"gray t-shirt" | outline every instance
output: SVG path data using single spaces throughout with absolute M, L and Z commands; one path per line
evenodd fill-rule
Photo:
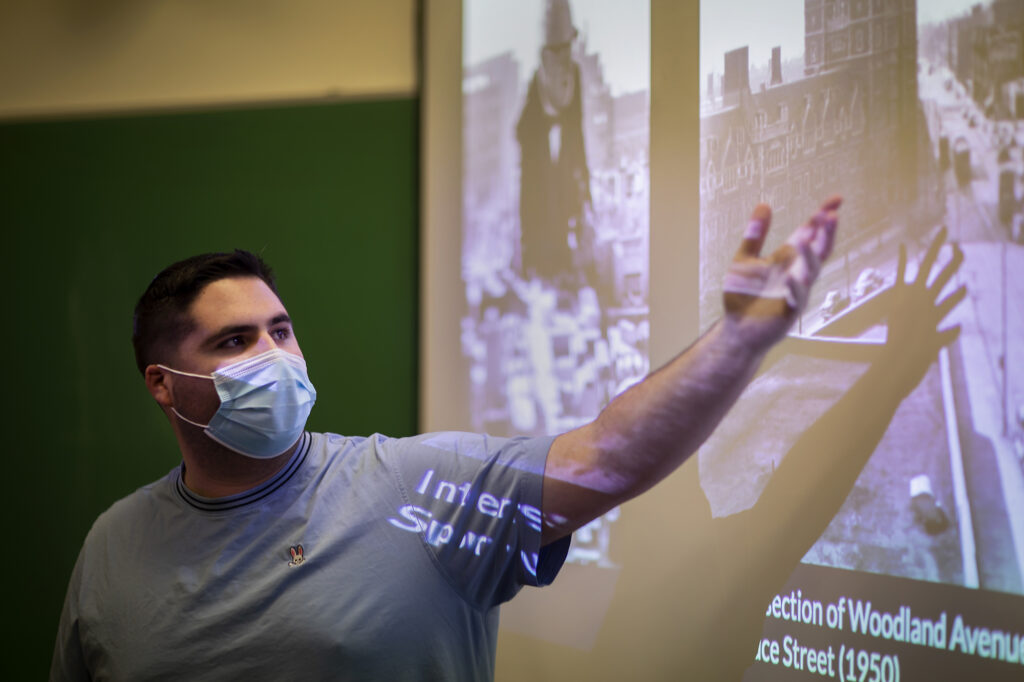
M 568 548 L 568 538 L 541 549 L 541 486 L 545 459 L 552 439 L 501 439 L 468 434 L 440 433 L 403 439 L 349 438 L 331 434 L 305 434 L 292 459 L 274 478 L 243 494 L 217 499 L 200 498 L 183 486 L 180 469 L 120 500 L 98 518 L 87 537 L 70 580 L 51 668 L 51 679 L 138 680 L 163 679 L 212 680 L 477 680 L 493 678 L 498 606 L 525 585 L 543 585 L 555 578 Z

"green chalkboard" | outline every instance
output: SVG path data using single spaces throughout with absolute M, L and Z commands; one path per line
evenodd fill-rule
M 3 230 L 5 313 L 9 322 L 4 367 L 8 510 L 4 608 L 8 621 L 0 679 L 42 679 L 47 671 L 66 582 L 83 538 L 95 517 L 118 498 L 166 473 L 178 460 L 175 441 L 163 415 L 150 398 L 134 365 L 130 340 L 132 307 L 152 276 L 168 263 L 199 252 L 246 248 L 261 253 L 273 267 L 320 395 L 309 428 L 352 434 L 408 435 L 415 429 L 417 313 L 418 100 L 409 98 L 236 110 L 0 124 L 0 218 Z

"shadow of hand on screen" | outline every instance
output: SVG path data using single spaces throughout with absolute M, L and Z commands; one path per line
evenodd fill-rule
M 753 508 L 710 523 L 721 526 L 723 558 L 752 554 L 758 558 L 738 580 L 743 582 L 749 604 L 736 603 L 737 621 L 743 608 L 743 639 L 737 638 L 736 656 L 745 668 L 751 661 L 768 603 L 782 588 L 793 569 L 828 526 L 848 496 L 859 475 L 885 433 L 899 405 L 920 382 L 942 348 L 956 340 L 960 327 L 939 330 L 940 323 L 966 296 L 965 286 L 946 296 L 941 294 L 963 261 L 963 252 L 954 244 L 952 257 L 929 283 L 929 277 L 947 235 L 944 227 L 931 243 L 912 282 L 905 282 L 907 259 L 905 247 L 901 244 L 895 284 L 885 294 L 889 311 L 887 341 L 874 361 L 846 393 L 799 437 L 787 453 Z
M 669 486 L 673 499 L 660 501 L 662 518 L 667 504 L 680 523 L 675 545 L 665 538 L 663 555 L 650 555 L 650 537 L 631 540 L 627 553 L 648 553 L 644 585 L 634 587 L 635 579 L 623 575 L 619 590 L 629 590 L 629 595 L 615 595 L 621 611 L 615 617 L 637 619 L 669 632 L 650 637 L 624 630 L 613 635 L 638 664 L 638 674 L 645 679 L 645 668 L 657 679 L 738 680 L 753 662 L 768 605 L 839 510 L 888 427 L 900 403 L 917 386 L 943 347 L 956 339 L 959 327 L 939 331 L 939 324 L 967 293 L 963 287 L 944 297 L 941 293 L 963 262 L 962 251 L 954 245 L 952 258 L 927 282 L 945 239 L 944 228 L 931 243 L 912 282 L 905 282 L 906 252 L 901 246 L 896 283 L 884 294 L 889 321 L 887 340 L 863 374 L 827 411 L 795 440 L 753 507 L 727 517 L 713 518 L 701 485 L 697 461 L 693 457 Z M 646 527 L 660 522 L 653 517 L 639 521 Z M 664 559 L 670 566 L 651 566 Z
M 906 251 L 901 245 L 896 282 L 887 293 L 889 309 L 887 341 L 875 360 L 847 392 L 796 440 L 746 519 L 736 519 L 738 530 L 751 542 L 770 533 L 772 527 L 787 531 L 773 542 L 774 555 L 778 557 L 779 571 L 785 573 L 805 554 L 843 504 L 862 469 L 886 431 L 899 404 L 918 385 L 929 367 L 936 361 L 940 349 L 957 339 L 959 326 L 940 331 L 937 326 L 966 295 L 965 286 L 940 299 L 941 294 L 963 261 L 962 251 L 954 244 L 952 258 L 929 283 L 928 278 L 946 236 L 943 229 L 934 239 L 924 257 L 914 281 L 905 283 Z

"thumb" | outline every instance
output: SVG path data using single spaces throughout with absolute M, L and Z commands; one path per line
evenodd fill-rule
M 753 211 L 742 241 L 736 255 L 737 258 L 750 257 L 758 257 L 760 253 L 771 222 L 771 208 L 766 204 L 757 204 Z

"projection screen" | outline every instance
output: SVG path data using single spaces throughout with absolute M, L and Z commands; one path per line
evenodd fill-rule
M 820 675 L 844 680 L 1019 679 L 1024 659 L 1024 209 L 1024 4 L 1014 1 L 918 3 L 908 0 L 686 0 L 470 0 L 424 4 L 421 429 L 474 430 L 500 435 L 560 433 L 593 419 L 606 402 L 684 349 L 721 315 L 722 277 L 757 202 L 773 206 L 773 228 L 764 250 L 774 250 L 830 193 L 844 196 L 837 245 L 791 335 L 768 356 L 740 401 L 699 452 L 663 484 L 576 532 L 566 564 L 554 586 L 523 592 L 502 608 L 497 679 L 796 679 Z M 941 324 L 960 333 L 938 352 L 935 302 L 961 287 L 967 291 Z M 941 242 L 932 269 L 917 272 L 931 244 Z M 902 286 L 896 282 L 901 244 L 908 256 Z M 951 279 L 934 284 L 945 267 Z

